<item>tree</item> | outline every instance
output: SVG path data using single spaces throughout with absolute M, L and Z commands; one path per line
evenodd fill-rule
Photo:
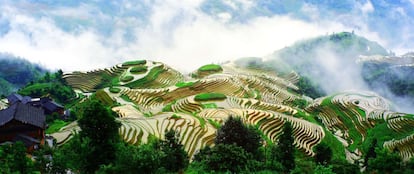
M 268 148 L 270 152 L 266 154 L 266 167 L 271 170 L 278 171 L 282 171 L 283 167 L 281 163 L 277 154 L 279 154 L 279 148 L 274 144 L 270 144 Z
M 288 122 L 284 124 L 283 131 L 279 138 L 278 143 L 279 154 L 275 154 L 277 155 L 279 160 L 283 166 L 284 170 L 284 172 L 288 172 L 295 168 L 294 152 L 295 148 L 293 144 L 294 143 L 294 139 L 292 135 L 292 126 Z
M 350 163 L 344 159 L 334 159 L 336 160 L 332 160 L 331 165 L 332 167 L 332 171 L 337 174 L 347 174 L 351 173 L 355 174 L 360 173 L 360 169 L 358 165 L 354 163 L 355 164 Z
M 98 169 L 100 165 L 110 164 L 115 159 L 116 149 L 116 144 L 120 142 L 120 138 L 118 133 L 118 129 L 120 125 L 115 119 L 115 114 L 110 110 L 103 106 L 99 101 L 93 100 L 88 100 L 83 104 L 84 108 L 81 118 L 78 120 L 78 124 L 81 129 L 79 134 L 81 143 L 85 140 L 88 140 L 90 145 L 89 150 L 90 150 L 85 156 L 86 160 L 85 161 L 86 163 L 83 169 L 86 173 L 90 173 L 94 172 Z
M 317 166 L 316 167 L 314 171 L 315 174 L 335 174 L 332 170 L 332 166 L 319 165 Z
M 51 173 L 51 168 L 50 164 L 52 163 L 52 158 L 51 158 L 53 151 L 53 149 L 47 145 L 43 145 L 33 153 L 33 158 L 34 156 L 35 160 L 34 164 L 37 170 L 38 170 L 42 173 Z
M 171 129 L 171 130 L 165 132 L 165 140 L 161 142 L 161 147 L 162 153 L 163 151 L 165 155 L 162 159 L 162 166 L 168 171 L 173 172 L 177 172 L 184 169 L 188 166 L 189 162 L 188 156 L 184 149 L 183 145 L 179 142 L 178 132 L 175 131 Z
M 327 166 L 326 165 L 330 164 L 332 157 L 333 154 L 331 148 L 327 145 L 323 143 L 319 144 L 315 147 L 315 162 L 318 164 L 323 165 Z
M 51 166 L 51 173 L 56 173 L 60 174 L 67 173 L 67 169 L 84 173 L 92 173 L 86 170 L 87 166 L 91 163 L 87 157 L 93 155 L 90 153 L 94 153 L 94 148 L 95 147 L 91 146 L 90 139 L 86 137 L 81 139 L 79 134 L 74 134 L 70 141 L 66 143 L 61 147 L 57 149 L 53 152 L 53 158 Z
M 159 146 L 160 142 L 159 139 L 155 141 L 147 143 L 149 144 L 144 144 L 139 146 L 131 145 L 124 143 L 119 144 L 116 156 L 116 160 L 112 164 L 101 167 L 97 173 L 121 173 L 125 174 L 144 173 L 157 173 L 161 167 L 161 159 L 163 155 L 164 155 Z
M 0 146 L 0 169 L 5 173 L 15 173 L 13 172 L 25 174 L 23 173 L 29 173 L 33 172 L 33 164 L 31 160 L 26 156 L 26 148 L 24 144 L 19 141 L 15 143 L 8 145 L 4 145 Z
M 368 168 L 368 162 L 370 158 L 376 158 L 376 155 L 375 148 L 377 148 L 377 140 L 378 139 L 374 138 L 369 147 L 365 155 L 364 160 L 364 166 Z
M 239 173 L 248 170 L 248 166 L 249 162 L 252 158 L 251 154 L 246 152 L 243 148 L 234 144 L 216 144 L 213 148 L 209 148 L 208 146 L 195 155 L 194 159 L 194 163 L 199 163 L 204 170 L 211 172 L 226 172 L 230 171 L 232 173 Z
M 217 135 L 215 141 L 216 144 L 234 144 L 240 147 L 241 147 L 247 152 L 254 154 L 256 154 L 258 150 L 262 145 L 262 143 L 260 135 L 257 130 L 253 127 L 248 127 L 243 124 L 240 118 L 236 118 L 232 116 L 230 116 L 226 121 L 222 127 L 217 131 Z
M 369 158 L 368 163 L 367 171 L 378 173 L 394 173 L 401 170 L 402 164 L 402 160 L 398 153 L 394 152 L 391 152 L 386 149 L 377 147 L 375 150 L 376 156 L 375 158 Z

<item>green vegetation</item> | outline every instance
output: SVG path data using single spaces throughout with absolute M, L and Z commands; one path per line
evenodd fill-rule
M 322 89 L 320 85 L 313 82 L 307 77 L 305 76 L 300 76 L 299 81 L 296 85 L 299 87 L 298 93 L 304 95 L 308 96 L 312 98 L 318 98 L 326 95 L 326 94 Z M 301 106 L 303 105 L 298 105 Z
M 204 128 L 206 123 L 205 119 L 200 117 L 195 114 L 192 115 L 192 116 L 198 119 L 201 127 Z
M 153 67 L 148 74 L 144 77 L 140 79 L 134 81 L 125 85 L 126 86 L 132 88 L 144 88 L 150 86 L 153 81 L 157 79 L 160 74 L 166 71 L 167 70 L 164 70 L 162 66 L 157 66 L 159 67 Z
M 161 80 L 156 79 L 165 71 L 163 66 L 155 67 L 149 71 L 145 66 L 146 60 L 123 63 L 127 66 L 115 71 L 96 72 L 97 85 L 93 87 L 92 94 L 79 94 L 77 100 L 73 91 L 62 78 L 62 73 L 46 74 L 19 91 L 19 93 L 34 96 L 52 96 L 60 101 L 78 117 L 78 123 L 81 131 L 64 144 L 51 149 L 42 148 L 34 154 L 35 161 L 26 162 L 19 150 L 9 150 L 12 146 L 7 144 L 0 147 L 0 173 L 11 173 L 18 170 L 17 165 L 28 173 L 63 173 L 69 170 L 75 173 L 276 173 L 359 173 L 359 165 L 366 167 L 368 173 L 392 172 L 409 173 L 414 170 L 414 161 L 405 163 L 397 155 L 398 146 L 392 153 L 382 148 L 385 141 L 404 138 L 414 133 L 411 123 L 414 115 L 409 114 L 401 116 L 404 120 L 400 131 L 394 131 L 385 120 L 368 120 L 366 128 L 360 129 L 357 115 L 366 118 L 365 110 L 352 105 L 343 106 L 332 102 L 333 96 L 326 97 L 314 112 L 308 113 L 312 108 L 306 99 L 287 100 L 273 102 L 293 107 L 298 112 L 293 115 L 282 107 L 284 123 L 283 131 L 279 132 L 283 123 L 273 119 L 278 116 L 277 110 L 268 111 L 273 107 L 270 95 L 279 96 L 260 90 L 252 85 L 245 84 L 250 92 L 244 94 L 246 98 L 256 97 L 258 102 L 251 100 L 241 100 L 235 97 L 221 105 L 221 101 L 228 98 L 225 94 L 215 92 L 223 89 L 199 86 L 198 81 L 184 81 L 174 84 L 177 88 L 190 88 L 177 90 L 182 93 L 174 94 L 171 89 L 161 94 L 156 90 L 141 90 L 145 92 L 154 92 L 150 98 L 134 98 L 143 96 L 137 95 L 133 89 L 128 95 L 119 93 L 125 88 L 161 88 L 160 83 L 167 77 L 164 73 Z M 301 123 L 288 119 L 292 116 L 321 126 L 325 136 L 312 150 L 317 154 L 313 157 L 300 150 L 295 150 L 292 125 Z M 132 121 L 122 126 L 122 137 L 149 137 L 147 144 L 140 144 L 146 139 L 128 140 L 131 144 L 120 141 L 119 126 L 111 109 L 119 104 L 113 100 L 109 92 L 116 94 L 126 101 L 132 102 L 132 95 L 137 103 L 133 107 L 153 121 L 142 119 L 118 119 L 126 122 Z M 313 97 L 321 96 L 321 86 L 314 84 L 311 78 L 300 78 L 298 84 L 300 91 L 287 90 L 293 95 L 303 94 Z M 164 140 L 156 139 L 154 135 L 164 137 L 155 132 L 148 131 L 143 133 L 137 130 L 148 124 L 149 131 L 155 122 L 163 124 L 166 117 L 170 122 L 184 125 L 167 125 L 183 132 L 166 131 Z M 56 120 L 62 117 L 57 114 L 47 115 L 48 128 L 45 133 L 54 133 L 70 122 Z M 350 165 L 345 159 L 345 148 L 350 151 L 361 150 L 364 164 Z M 343 124 L 329 130 L 320 120 L 323 111 L 328 111 L 332 117 L 337 117 Z M 132 80 L 134 76 L 125 87 L 121 87 L 122 75 L 129 67 L 131 73 L 149 72 L 144 78 Z M 352 146 L 346 147 L 332 134 L 337 128 L 350 134 L 345 139 Z M 176 100 L 193 94 L 197 104 L 182 102 L 178 110 L 173 111 L 172 107 Z M 345 45 L 356 36 L 344 33 L 330 38 L 334 41 L 340 41 Z M 206 65 L 199 69 L 201 75 L 223 70 L 215 65 Z M 220 125 L 225 113 L 244 113 L 242 118 L 230 117 Z M 189 115 L 197 119 L 195 123 L 200 125 L 201 129 L 188 124 L 188 120 L 194 121 Z M 310 137 L 295 131 L 296 136 L 303 136 L 300 143 L 306 142 Z M 199 143 L 210 144 L 214 141 L 215 146 L 198 149 Z M 307 129 L 308 123 L 294 130 L 312 132 Z M 275 113 L 274 117 L 258 112 L 261 110 Z M 262 62 L 253 62 L 251 67 L 266 65 Z M 200 117 L 200 103 L 203 109 L 212 109 L 202 111 L 205 117 Z M 171 102 L 163 106 L 161 113 L 159 104 L 165 104 L 163 100 Z M 234 91 L 238 97 L 243 97 L 236 87 Z M 184 151 L 184 147 L 190 148 L 191 156 Z M 212 127 L 217 129 L 216 136 L 211 134 Z M 100 88 L 103 86 L 109 87 L 108 93 Z M 247 126 L 244 121 L 257 124 Z M 271 125 L 263 125 L 270 121 L 276 121 Z M 215 116 L 213 109 L 220 109 Z M 385 165 L 381 165 L 391 160 L 395 161 Z M 195 157 L 190 164 L 189 157 Z M 242 83 L 252 83 L 243 79 Z M 183 135 L 183 140 L 179 140 L 179 135 Z M 203 140 L 195 139 L 207 137 Z M 194 150 L 192 145 L 197 145 Z
M 176 84 L 174 85 L 177 87 L 182 88 L 189 87 L 193 86 L 196 82 L 195 82 L 189 81 L 191 82 L 179 82 Z
M 213 172 L 224 172 L 228 171 L 234 173 L 234 172 L 238 173 L 242 172 L 249 171 L 251 167 L 255 168 L 257 162 L 253 157 L 259 157 L 260 150 L 258 150 L 261 145 L 261 139 L 259 134 L 254 130 L 244 125 L 239 118 L 230 117 L 220 128 L 217 132 L 215 143 L 216 144 L 213 148 L 207 147 L 201 150 L 194 158 L 194 165 L 198 166 L 202 171 Z
M 120 97 L 124 100 L 128 102 L 132 102 L 134 101 L 130 99 L 128 95 L 122 94 Z
M 295 168 L 294 152 L 295 148 L 293 142 L 294 144 L 293 132 L 292 125 L 291 127 L 290 123 L 285 123 L 283 128 L 283 132 L 280 136 L 277 147 L 278 148 L 278 152 L 276 156 L 277 160 L 279 160 L 283 167 L 282 170 L 285 172 L 289 172 Z
M 239 173 L 249 171 L 249 164 L 252 159 L 252 155 L 248 153 L 241 147 L 234 144 L 218 144 L 212 148 L 207 147 L 199 152 L 194 158 L 195 163 L 201 168 L 201 171 L 211 172 L 223 172 Z M 199 173 L 205 173 L 201 172 Z
M 66 144 L 54 154 L 54 159 L 52 165 L 55 171 L 51 173 L 59 173 L 67 169 L 71 169 L 74 171 L 82 171 L 82 173 L 94 173 L 103 165 L 111 164 L 115 160 L 117 149 L 117 145 L 120 141 L 118 133 L 118 129 L 120 125 L 115 119 L 115 114 L 98 101 L 94 100 L 87 100 L 82 103 L 82 110 L 81 117 L 78 121 L 78 124 L 81 129 L 78 135 L 75 135 L 70 142 Z
M 49 89 L 48 92 L 50 89 L 52 84 L 50 83 L 37 83 L 30 85 L 24 88 L 19 91 L 19 94 L 27 96 L 30 95 L 41 95 L 45 90 Z
M 168 172 L 177 172 L 181 171 L 181 172 L 186 169 L 189 163 L 189 159 L 187 154 L 184 149 L 183 145 L 180 143 L 179 138 L 179 133 L 173 130 L 170 130 L 165 132 L 165 140 L 161 142 L 161 149 L 164 153 L 165 155 L 161 160 L 163 165 Z
M 374 89 L 378 88 L 382 89 L 385 88 L 394 95 L 405 98 L 406 100 L 401 101 L 395 105 L 405 104 L 403 105 L 410 106 L 414 105 L 414 77 L 411 75 L 414 74 L 414 69 L 409 66 L 395 67 L 395 64 L 389 63 L 364 62 L 362 66 L 362 76 L 364 80 L 368 85 Z M 381 90 L 377 90 L 378 94 L 385 96 L 390 95 Z
M 215 103 L 203 103 L 202 106 L 204 109 L 213 109 L 217 108 L 217 104 Z
M 198 71 L 206 71 L 215 72 L 219 72 L 223 71 L 222 67 L 220 65 L 214 64 L 207 64 L 209 65 L 205 65 L 199 68 Z
M 363 144 L 362 145 L 362 149 L 369 149 L 367 148 L 371 145 L 369 144 L 375 140 L 376 141 L 377 141 L 378 146 L 382 146 L 385 141 L 388 141 L 394 139 L 398 140 L 408 136 L 414 133 L 414 130 L 410 129 L 409 130 L 411 131 L 406 131 L 398 132 L 391 130 L 387 125 L 387 123 L 383 122 L 385 123 L 378 123 L 372 128 L 368 130 L 367 137 Z
M 128 76 L 124 76 L 119 79 L 123 82 L 129 82 L 133 80 L 135 78 L 132 76 L 126 75 Z
M 234 144 L 238 146 L 243 148 L 246 152 L 254 154 L 258 153 L 257 151 L 258 149 L 262 144 L 260 135 L 256 130 L 254 127 L 249 127 L 244 125 L 240 118 L 236 117 L 230 116 L 220 128 L 217 132 L 216 141 L 215 139 L 215 144 Z
M 120 88 L 114 87 L 110 87 L 109 90 L 111 93 L 118 93 L 122 90 Z
M 39 97 L 49 96 L 57 102 L 60 103 L 66 103 L 70 102 L 75 99 L 76 99 L 76 95 L 72 88 L 71 87 L 67 85 L 66 81 L 62 78 L 63 73 L 60 69 L 58 71 L 52 74 L 48 73 L 44 73 L 46 74 L 41 78 L 34 82 L 32 82 L 28 84 L 24 87 L 18 91 L 18 93 L 24 96 Z
M 382 172 L 387 173 L 402 173 L 402 171 L 404 171 L 402 160 L 400 156 L 395 152 L 391 152 L 386 149 L 381 148 L 377 147 L 376 149 L 375 147 L 375 158 L 369 158 L 368 161 L 367 171 L 374 173 L 378 173 Z
M 308 103 L 306 100 L 302 99 L 296 99 L 292 102 L 291 102 L 293 106 L 304 109 L 307 105 Z
M 34 64 L 22 58 L 18 57 L 8 54 L 0 53 L 0 91 L 0 95 L 8 96 L 8 95 L 31 82 L 33 82 L 42 77 L 47 71 L 47 70 L 38 64 Z
M 122 65 L 125 66 L 131 66 L 140 65 L 144 65 L 148 62 L 145 60 L 137 60 L 133 61 L 128 61 L 123 63 Z
M 27 173 L 31 173 L 35 171 L 33 167 L 33 163 L 30 158 L 29 159 L 26 155 L 26 149 L 25 145 L 21 142 L 16 142 L 18 143 L 7 145 L 1 145 L 0 148 L 0 169 L 2 173 L 20 173 L 22 174 Z
M 321 143 L 315 147 L 315 153 L 316 153 L 315 157 L 314 157 L 317 164 L 319 164 L 326 165 L 331 163 L 333 153 L 331 149 L 327 144 Z
M 50 125 L 49 123 L 49 127 L 46 130 L 46 134 L 51 134 L 57 132 L 63 127 L 69 124 L 70 123 L 62 120 L 54 120 Z
M 141 74 L 147 72 L 148 68 L 145 66 L 134 66 L 136 67 L 132 67 L 130 70 L 131 73 L 134 74 Z
M 94 97 L 98 100 L 102 102 L 105 106 L 112 106 L 116 104 L 114 100 L 103 90 L 99 90 L 97 91 L 96 91 L 93 97 Z
M 335 160 L 345 160 L 345 148 L 341 142 L 329 131 L 325 128 L 324 127 L 325 136 L 321 143 L 322 144 L 328 145 L 331 149 L 333 153 L 333 155 L 332 159 Z
M 173 101 L 165 105 L 162 110 L 164 112 L 172 112 L 173 110 L 172 109 L 172 105 L 176 103 L 176 100 Z
M 207 119 L 210 124 L 217 129 L 219 129 L 221 126 L 221 124 L 211 119 Z
M 219 93 L 203 93 L 196 95 L 194 98 L 195 101 L 202 101 L 219 100 L 223 100 L 227 98 L 226 95 Z
M 95 89 L 100 89 L 108 87 L 117 86 L 119 86 L 120 80 L 121 79 L 117 76 L 121 75 L 118 73 L 112 74 L 108 74 L 107 72 L 103 72 L 99 75 L 101 78 L 101 82 L 97 84 L 94 88 Z
M 361 132 L 358 131 L 354 123 L 358 122 L 356 115 L 355 117 L 355 112 L 351 112 L 354 110 L 358 113 L 358 111 L 356 111 L 356 108 L 349 108 L 345 110 L 340 107 L 341 106 L 336 105 L 331 102 L 334 95 L 331 96 L 326 98 L 322 101 L 321 105 L 322 107 L 326 107 L 332 109 L 338 117 L 342 120 L 344 124 L 348 129 L 348 133 L 353 141 L 353 143 L 347 148 L 351 151 L 353 151 L 357 148 L 362 144 L 362 137 Z M 360 112 L 364 114 L 360 116 L 365 117 L 365 113 L 365 112 Z
M 191 74 L 192 77 L 195 78 L 201 78 L 210 74 L 219 73 L 223 71 L 222 67 L 220 65 L 214 64 L 207 64 L 209 65 L 205 65 L 199 68 L 196 72 Z
M 178 134 L 175 130 L 165 131 L 165 140 L 162 140 L 150 138 L 148 144 L 143 144 L 139 146 L 135 146 L 122 143 L 121 142 L 118 146 L 115 160 L 111 164 L 102 166 L 97 173 L 127 173 L 125 174 L 134 173 L 181 173 L 187 168 L 189 161 L 187 154 L 184 149 L 179 140 Z
M 182 117 L 176 114 L 174 114 L 169 118 L 176 119 L 181 119 Z

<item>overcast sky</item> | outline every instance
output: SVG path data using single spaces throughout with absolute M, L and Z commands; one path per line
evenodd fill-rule
M 349 0 L 328 2 L 280 0 L 276 1 L 232 0 L 175 0 L 110 1 L 98 0 L 83 2 L 75 0 L 55 2 L 51 0 L 5 0 L 0 2 L 0 52 L 22 57 L 51 69 L 61 68 L 65 71 L 84 70 L 108 67 L 127 60 L 138 59 L 146 59 L 164 62 L 182 71 L 191 71 L 204 64 L 217 63 L 242 57 L 263 57 L 276 50 L 290 45 L 299 40 L 334 32 L 353 31 L 357 34 L 378 42 L 385 47 L 399 54 L 414 50 L 414 0 L 405 0 L 389 2 L 380 0 L 372 1 L 355 1 Z

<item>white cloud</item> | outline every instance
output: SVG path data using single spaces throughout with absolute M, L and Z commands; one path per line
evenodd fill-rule
M 11 23 L 11 31 L 0 38 L 0 52 L 8 52 L 42 64 L 52 69 L 61 68 L 66 71 L 85 70 L 108 67 L 129 59 L 150 59 L 164 62 L 183 71 L 191 71 L 204 64 L 229 60 L 249 56 L 265 56 L 276 50 L 290 45 L 299 40 L 345 30 L 351 30 L 338 23 L 330 21 L 317 21 L 313 23 L 309 23 L 292 18 L 288 16 L 257 17 L 245 23 L 225 23 L 203 13 L 198 8 L 201 1 L 167 1 L 157 2 L 153 5 L 146 25 L 138 25 L 139 21 L 133 17 L 123 18 L 114 17 L 116 27 L 111 36 L 102 36 L 93 28 L 87 28 L 75 33 L 66 32 L 56 26 L 53 20 L 45 16 L 41 18 L 34 18 L 10 7 L 12 13 L 4 13 Z M 132 42 L 124 40 L 125 27 L 133 27 L 134 34 L 137 40 Z M 92 10 L 87 8 L 95 8 L 84 5 L 79 8 L 84 11 L 74 17 L 81 17 L 90 15 Z M 362 28 L 363 34 L 380 41 L 379 35 Z M 70 15 L 72 9 L 64 9 L 60 12 L 56 10 L 52 12 L 62 15 Z M 94 16 L 98 18 L 108 18 L 102 14 Z M 229 17 L 223 14 L 224 19 Z
M 370 0 L 367 0 L 367 2 L 361 6 L 361 9 L 364 14 L 373 12 L 374 10 L 374 8 Z
M 224 22 L 224 23 L 229 21 L 230 19 L 231 21 L 232 15 L 230 13 L 222 12 L 224 13 L 220 13 L 217 15 L 220 20 L 220 21 Z

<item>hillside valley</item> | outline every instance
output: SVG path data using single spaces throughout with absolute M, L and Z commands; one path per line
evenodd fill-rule
M 394 101 L 394 96 L 402 96 L 409 101 L 413 101 L 411 77 L 413 58 L 412 53 L 400 57 L 392 55 L 379 45 L 351 33 L 345 32 L 299 42 L 291 47 L 277 51 L 269 57 L 261 58 L 244 58 L 220 64 L 208 64 L 198 68 L 189 74 L 184 74 L 163 63 L 149 60 L 137 60 L 125 62 L 106 68 L 88 71 L 58 72 L 41 77 L 19 90 L 19 94 L 35 97 L 49 96 L 63 105 L 71 112 L 71 119 L 62 121 L 58 119 L 50 121 L 47 133 L 54 138 L 57 147 L 64 147 L 72 142 L 76 142 L 77 132 L 82 131 L 78 123 L 86 109 L 82 105 L 91 99 L 96 100 L 116 114 L 116 120 L 120 125 L 118 132 L 122 140 L 129 145 L 140 147 L 151 142 L 155 139 L 168 139 L 166 132 L 173 130 L 177 132 L 177 137 L 191 161 L 207 147 L 215 146 L 219 131 L 231 117 L 239 117 L 243 124 L 251 126 L 259 132 L 261 145 L 266 156 L 267 145 L 279 144 L 287 124 L 292 128 L 293 145 L 296 150 L 295 156 L 298 161 L 305 161 L 321 153 L 317 148 L 323 146 L 331 150 L 333 161 L 345 161 L 364 171 L 366 167 L 366 157 L 373 146 L 398 154 L 402 161 L 412 161 L 414 154 L 414 116 L 412 112 L 404 112 L 399 109 L 399 103 Z M 323 60 L 336 63 L 320 65 Z M 379 90 L 382 86 L 390 90 L 386 92 Z M 347 84 L 355 87 L 347 88 Z M 405 103 L 405 107 L 413 105 Z

